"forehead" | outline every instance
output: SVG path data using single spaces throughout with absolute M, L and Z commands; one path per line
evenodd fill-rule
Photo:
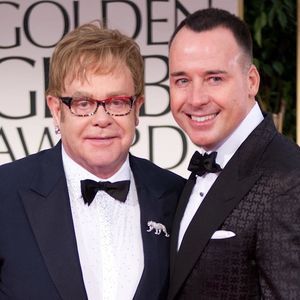
M 134 84 L 132 76 L 130 71 L 128 67 L 124 64 L 119 64 L 114 68 L 106 71 L 92 70 L 94 69 L 88 70 L 82 76 L 73 78 L 71 77 L 67 78 L 65 85 L 66 91 L 70 92 L 75 93 L 79 92 L 84 93 L 91 95 L 105 97 L 103 96 L 118 94 L 122 93 L 125 94 L 130 94 L 130 95 L 134 93 Z
M 185 27 L 184 27 L 176 35 L 171 45 L 169 56 L 170 68 L 178 67 L 182 66 L 187 68 L 189 63 L 193 64 L 197 63 L 199 67 L 201 66 L 220 67 L 220 64 L 226 64 L 228 65 L 237 63 L 243 54 L 242 50 L 238 45 L 231 31 L 222 27 L 213 28 L 215 29 L 199 32 L 195 32 Z
M 112 55 L 99 57 L 95 55 L 90 55 L 85 54 L 80 57 L 78 61 L 74 60 L 69 68 L 65 78 L 65 82 L 69 84 L 74 80 L 78 80 L 84 82 L 89 77 L 99 75 L 108 75 L 113 74 L 120 71 L 120 70 L 128 68 L 127 64 L 123 61 L 118 58 L 113 57 Z

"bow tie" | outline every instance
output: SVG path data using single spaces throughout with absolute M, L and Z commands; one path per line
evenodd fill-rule
M 99 190 L 102 190 L 109 194 L 113 198 L 122 202 L 125 202 L 129 189 L 130 185 L 130 181 L 128 180 L 120 181 L 112 183 L 108 181 L 98 182 L 92 180 L 86 179 L 88 180 L 82 180 L 81 183 L 81 190 L 83 198 L 85 203 L 91 204 L 95 196 Z
M 192 157 L 190 163 L 188 167 L 188 170 L 192 172 L 195 175 L 203 176 L 206 173 L 213 173 L 220 172 L 222 169 L 219 164 L 218 165 L 215 161 L 216 155 L 217 157 L 217 152 L 211 152 L 210 154 L 204 153 L 202 156 L 197 150 Z

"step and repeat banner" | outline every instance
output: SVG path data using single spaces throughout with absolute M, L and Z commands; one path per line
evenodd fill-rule
M 96 20 L 106 20 L 107 26 L 111 28 L 115 28 L 135 39 L 140 46 L 145 63 L 145 80 L 146 84 L 145 101 L 136 135 L 135 143 L 130 150 L 135 155 L 149 159 L 160 166 L 171 170 L 183 176 L 188 176 L 186 168 L 195 147 L 175 122 L 170 111 L 168 77 L 168 41 L 176 26 L 188 14 L 198 9 L 212 6 L 226 9 L 234 14 L 241 14 L 241 0 L 125 0 L 121 1 L 107 0 L 62 0 L 52 1 L 20 0 L 18 1 L 0 1 L 0 164 L 12 161 L 53 146 L 59 141 L 59 136 L 55 135 L 53 123 L 45 101 L 45 91 L 47 84 L 49 61 L 53 50 L 58 41 L 68 32 L 81 24 Z

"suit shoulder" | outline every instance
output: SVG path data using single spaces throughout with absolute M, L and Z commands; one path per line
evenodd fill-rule
M 167 182 L 183 185 L 186 181 L 184 178 L 179 175 L 168 170 L 162 168 L 150 161 L 146 159 L 137 157 L 132 155 L 130 155 L 130 162 L 131 166 L 133 169 L 137 169 L 142 172 L 146 172 L 147 177 L 152 178 L 160 179 L 166 183 Z
M 14 179 L 21 178 L 23 179 L 21 180 L 26 180 L 32 177 L 35 173 L 40 164 L 41 158 L 50 150 L 44 150 L 37 153 L 29 155 L 29 156 L 4 164 L 0 166 L 0 176 L 1 180 L 10 181 Z
M 276 167 L 276 165 L 281 168 L 286 168 L 292 170 L 292 169 L 300 171 L 300 147 L 295 143 L 291 140 L 281 134 L 278 133 L 274 138 L 267 148 L 264 156 L 267 161 L 271 161 Z

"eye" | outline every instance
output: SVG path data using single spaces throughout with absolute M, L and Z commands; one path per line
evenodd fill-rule
M 72 106 L 77 108 L 80 109 L 88 109 L 94 105 L 94 101 L 93 101 L 88 98 L 83 97 L 81 98 L 73 98 L 72 105 Z
M 224 79 L 220 76 L 210 76 L 210 78 L 209 76 L 207 80 L 210 84 L 215 85 L 216 85 L 222 82 L 223 80 Z
M 127 113 L 127 109 L 131 107 L 131 103 L 130 98 L 126 97 L 115 97 L 117 98 L 112 98 L 108 101 L 106 103 L 106 108 L 114 113 L 123 113 L 123 112 L 125 109 Z
M 189 81 L 187 78 L 180 78 L 175 80 L 175 84 L 180 87 L 183 87 L 187 85 Z
M 110 105 L 114 106 L 115 107 L 123 106 L 127 104 L 129 101 L 128 99 L 124 98 L 114 98 L 110 100 Z

